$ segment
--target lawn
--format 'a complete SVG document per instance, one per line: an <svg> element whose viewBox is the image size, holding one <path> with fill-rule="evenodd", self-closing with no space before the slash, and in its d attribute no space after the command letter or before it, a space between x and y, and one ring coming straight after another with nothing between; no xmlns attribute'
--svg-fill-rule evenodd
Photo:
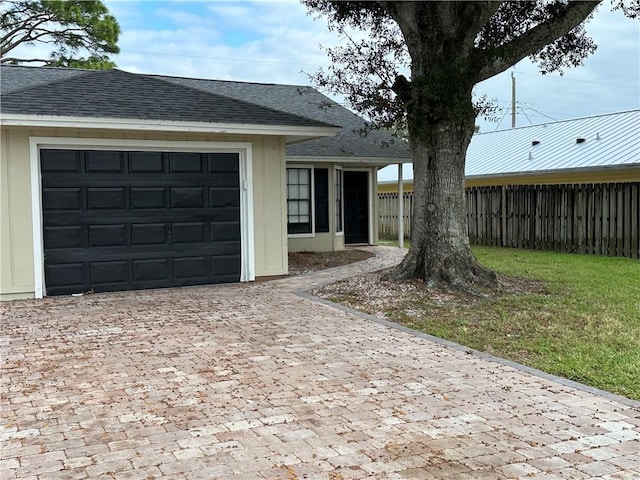
<svg viewBox="0 0 640 480"><path fill-rule="evenodd" d="M536 368L547 372L628 397L640 400L640 261L630 259L474 246L473 250L480 262L502 275L530 279L522 293L505 295L489 300L471 300L463 296L447 296L445 301L435 292L422 287L389 304L382 313L390 319L415 329ZM353 293L348 303L358 308L357 293Z"/></svg>

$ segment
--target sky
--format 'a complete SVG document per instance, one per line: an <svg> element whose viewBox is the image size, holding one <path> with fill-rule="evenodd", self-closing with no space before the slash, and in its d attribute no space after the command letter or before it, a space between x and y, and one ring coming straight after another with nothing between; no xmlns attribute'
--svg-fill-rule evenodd
<svg viewBox="0 0 640 480"><path fill-rule="evenodd" d="M327 29L325 18L314 18L297 0L233 1L164 1L142 0L135 1L105 0L105 4L118 21L122 31L119 43L121 53L113 57L119 69L134 72L242 81L310 85L309 75L328 65L328 58L321 46L334 46L345 40ZM511 69L476 86L476 95L486 95L502 109L493 121L478 118L481 133L511 127L511 74L516 78L517 127L529 125L640 108L640 21L626 18L619 12L611 12L610 4L605 2L587 26L587 30L598 45L597 52L585 60L584 66L567 70L563 76L556 74L541 76L529 60L524 60ZM397 169L392 167L381 171L379 178L386 181L396 177ZM411 166L404 169L406 179L411 177ZM343 99L328 94L341 104Z"/></svg>

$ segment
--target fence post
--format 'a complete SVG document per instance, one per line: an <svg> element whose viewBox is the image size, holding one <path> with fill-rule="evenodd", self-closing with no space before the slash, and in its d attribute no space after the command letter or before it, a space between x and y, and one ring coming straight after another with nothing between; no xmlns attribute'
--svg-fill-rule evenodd
<svg viewBox="0 0 640 480"><path fill-rule="evenodd" d="M404 201L403 178L403 165L400 161L398 164L398 240L399 248L404 248Z"/></svg>

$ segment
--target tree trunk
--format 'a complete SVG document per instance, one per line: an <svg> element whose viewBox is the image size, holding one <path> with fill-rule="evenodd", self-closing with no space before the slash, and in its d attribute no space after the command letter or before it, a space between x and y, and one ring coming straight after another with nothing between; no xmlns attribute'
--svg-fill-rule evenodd
<svg viewBox="0 0 640 480"><path fill-rule="evenodd" d="M468 104L448 118L426 116L426 112L409 112L408 118L414 166L414 206L411 232L411 247L403 262L390 274L395 279L423 278L428 285L477 292L477 287L492 286L496 281L495 274L478 263L469 247L464 180L466 151L474 131L475 116L469 92Z"/></svg>

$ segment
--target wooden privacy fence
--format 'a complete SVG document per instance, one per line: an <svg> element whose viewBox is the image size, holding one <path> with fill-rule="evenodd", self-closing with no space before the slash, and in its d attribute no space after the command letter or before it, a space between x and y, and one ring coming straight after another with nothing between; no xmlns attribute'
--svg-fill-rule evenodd
<svg viewBox="0 0 640 480"><path fill-rule="evenodd" d="M640 258L640 182L628 183L541 185L516 185L477 187L466 188L467 215L470 243L478 245L501 246L542 250ZM379 193L379 238L397 238L398 193ZM406 193L404 197L405 227L405 237L410 238L410 217L413 205L413 193Z"/></svg>

